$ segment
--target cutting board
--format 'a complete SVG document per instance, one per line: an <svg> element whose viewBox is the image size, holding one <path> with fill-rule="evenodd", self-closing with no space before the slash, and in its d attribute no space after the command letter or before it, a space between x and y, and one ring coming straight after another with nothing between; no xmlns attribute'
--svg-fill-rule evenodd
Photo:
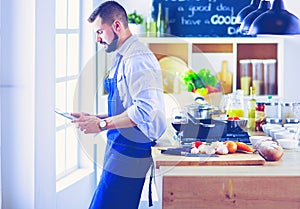
<svg viewBox="0 0 300 209"><path fill-rule="evenodd" d="M235 154L219 155L214 156L194 157L180 156L163 154L159 154L160 156L153 157L155 158L156 168L158 168L161 166L237 166L260 165L264 165L266 161L259 154L249 153L233 153Z"/></svg>

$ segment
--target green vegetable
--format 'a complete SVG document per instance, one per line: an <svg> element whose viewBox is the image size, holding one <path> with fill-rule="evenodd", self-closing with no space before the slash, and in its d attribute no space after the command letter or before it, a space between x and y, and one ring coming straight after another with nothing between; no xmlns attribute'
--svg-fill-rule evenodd
<svg viewBox="0 0 300 209"><path fill-rule="evenodd" d="M199 89L197 88L201 88L205 87L205 86L202 81L203 80L199 78L199 79L194 82L196 88Z"/></svg>
<svg viewBox="0 0 300 209"><path fill-rule="evenodd" d="M205 68L204 68L202 69L201 69L197 72L190 70L183 74L182 77L181 77L189 92L191 91L195 91L197 89L202 89L200 93L204 95L207 94L207 90L209 92L214 92L219 91L218 81L216 77L217 76L212 75L209 69Z"/></svg>
<svg viewBox="0 0 300 209"><path fill-rule="evenodd" d="M197 73L200 78L201 78L202 82L205 86L209 85L210 86L216 86L218 82L217 78L216 77L216 76L210 74L210 70L205 68L202 69L198 71L200 72Z"/></svg>
<svg viewBox="0 0 300 209"><path fill-rule="evenodd" d="M142 16L142 15L136 13L138 12L134 11L133 13L128 14L128 23L138 24L142 24L144 20Z"/></svg>
<svg viewBox="0 0 300 209"><path fill-rule="evenodd" d="M194 83L190 81L191 82L189 82L186 84L188 89L188 92L192 92L195 88L195 87Z"/></svg>

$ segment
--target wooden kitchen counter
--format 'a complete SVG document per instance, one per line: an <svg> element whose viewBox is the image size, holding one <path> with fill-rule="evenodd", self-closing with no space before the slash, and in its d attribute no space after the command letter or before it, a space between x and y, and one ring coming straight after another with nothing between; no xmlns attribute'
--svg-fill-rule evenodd
<svg viewBox="0 0 300 209"><path fill-rule="evenodd" d="M181 164L175 164L171 166L165 166L161 165L156 171L156 177L158 180L158 188L162 202L162 209L213 209L240 208L245 209L249 208L262 209L266 209L270 208L275 209L300 209L300 148L296 150L285 150L284 154L281 160L276 162L266 162L261 165L252 165L242 166L238 165L208 166L195 165L189 166L177 166ZM159 150L156 149L153 155L155 162L177 157L181 159L185 157L179 156L173 156L160 154Z"/></svg>

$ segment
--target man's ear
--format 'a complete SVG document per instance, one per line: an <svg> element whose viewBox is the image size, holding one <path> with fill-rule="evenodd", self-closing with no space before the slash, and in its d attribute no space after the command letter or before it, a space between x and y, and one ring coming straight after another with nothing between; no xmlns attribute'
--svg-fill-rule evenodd
<svg viewBox="0 0 300 209"><path fill-rule="evenodd" d="M119 20L115 20L113 23L113 28L115 32L120 32L122 26L120 21Z"/></svg>

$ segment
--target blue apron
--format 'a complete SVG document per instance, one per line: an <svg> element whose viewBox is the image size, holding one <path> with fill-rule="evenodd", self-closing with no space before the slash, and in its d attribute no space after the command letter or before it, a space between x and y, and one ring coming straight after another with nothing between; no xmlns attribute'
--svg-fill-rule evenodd
<svg viewBox="0 0 300 209"><path fill-rule="evenodd" d="M107 135L107 142L102 173L99 184L96 190L92 201L90 205L89 209L138 209L140 198L145 180L146 175L151 165L153 170L153 161L151 153L151 147L156 143L151 141L136 127L132 127L130 128L124 128L108 130ZM108 94L108 116L118 115L125 111L120 98L117 86L117 74L120 63L122 57L120 55L113 78L106 78L104 81L104 87ZM151 187L152 176L151 174L149 186L149 206L152 206Z"/></svg>

